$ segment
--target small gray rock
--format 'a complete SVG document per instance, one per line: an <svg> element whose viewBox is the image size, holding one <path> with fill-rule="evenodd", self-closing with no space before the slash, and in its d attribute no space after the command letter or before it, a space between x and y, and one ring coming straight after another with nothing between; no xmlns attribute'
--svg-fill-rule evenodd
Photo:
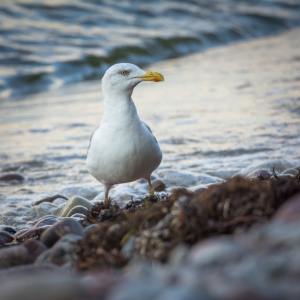
<svg viewBox="0 0 300 300"><path fill-rule="evenodd" d="M18 181L20 182L25 180L25 179L21 174L15 173L9 173L11 174L6 174L1 176L0 179L0 181L4 181L9 182L14 181Z"/></svg>
<svg viewBox="0 0 300 300"><path fill-rule="evenodd" d="M4 269L20 265L27 264L28 260L28 250L23 246L16 246L7 248L0 250L0 269Z"/></svg>
<svg viewBox="0 0 300 300"><path fill-rule="evenodd" d="M74 207L68 212L67 217L70 217L74 215L75 214L81 214L85 216L87 216L89 213L89 209L85 208L87 207L82 206L78 206L80 205Z"/></svg>
<svg viewBox="0 0 300 300"><path fill-rule="evenodd" d="M89 226L84 229L84 235L85 235L92 231L93 229L98 227L100 225L94 224L93 224Z"/></svg>
<svg viewBox="0 0 300 300"><path fill-rule="evenodd" d="M162 181L158 179L154 179L156 180L153 180L152 184L154 191L158 192L163 191L166 187L166 186L163 181Z"/></svg>
<svg viewBox="0 0 300 300"><path fill-rule="evenodd" d="M2 231L8 232L9 234L14 235L17 231L13 228L9 226L4 226L6 227L2 227L1 230Z"/></svg>
<svg viewBox="0 0 300 300"><path fill-rule="evenodd" d="M40 241L44 243L47 247L51 247L63 236L67 234L71 234L83 235L83 230L81 226L76 220L71 218L67 218L57 222L43 232L40 238Z"/></svg>
<svg viewBox="0 0 300 300"><path fill-rule="evenodd" d="M74 218L78 220L83 219L86 217L84 214L77 213L73 215L72 214L71 218Z"/></svg>
<svg viewBox="0 0 300 300"><path fill-rule="evenodd" d="M283 174L289 174L294 175L294 176L298 174L299 172L297 169L289 168L280 173Z"/></svg>
<svg viewBox="0 0 300 300"><path fill-rule="evenodd" d="M28 263L33 263L40 254L47 250L47 247L42 243L35 239L29 239L31 240L27 240L21 245L24 246L28 251Z"/></svg>
<svg viewBox="0 0 300 300"><path fill-rule="evenodd" d="M200 300L198 299L204 300L209 299L202 294L201 294L191 289L184 287L172 287L164 290L154 299L157 300Z"/></svg>
<svg viewBox="0 0 300 300"><path fill-rule="evenodd" d="M14 237L12 235L5 231L1 231L0 234L0 245L5 245L3 244L11 243L14 239Z"/></svg>

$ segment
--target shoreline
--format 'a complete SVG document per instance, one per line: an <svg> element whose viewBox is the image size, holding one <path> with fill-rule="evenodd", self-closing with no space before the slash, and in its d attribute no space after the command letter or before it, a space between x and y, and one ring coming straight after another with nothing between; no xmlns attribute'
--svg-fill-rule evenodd
<svg viewBox="0 0 300 300"><path fill-rule="evenodd" d="M89 134L100 121L102 112L100 87L96 84L86 83L75 86L67 91L57 91L35 96L22 103L15 102L2 104L0 142L10 148L2 148L0 154L6 161L2 163L0 177L9 174L2 183L0 226L0 279L4 279L0 291L1 297L6 300L20 299L26 295L28 300L41 299L104 300L137 299L145 297L150 300L159 299L194 300L199 299L220 300L252 298L273 300L297 299L300 294L298 281L299 267L300 139L299 102L300 86L299 28L280 35L218 48L206 52L163 62L151 66L152 71L160 71L165 77L165 84L140 85L135 91L133 97L141 119L150 125L163 151L164 161L153 174L160 183L156 189L156 197L144 197L147 193L147 186L142 180L114 187L112 191L113 203L107 207L99 200L103 199L103 189L86 171L84 163Z"/></svg>

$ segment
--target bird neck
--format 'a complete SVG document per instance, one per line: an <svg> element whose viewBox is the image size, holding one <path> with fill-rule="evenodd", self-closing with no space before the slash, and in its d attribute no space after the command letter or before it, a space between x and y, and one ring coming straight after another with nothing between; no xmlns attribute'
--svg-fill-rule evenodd
<svg viewBox="0 0 300 300"><path fill-rule="evenodd" d="M128 94L124 94L120 95L120 94L115 95L110 93L109 95L105 94L104 95L104 110L102 122L108 121L111 120L117 120L124 121L125 119L132 120L137 117L138 119L137 111L134 103L132 99L131 98L131 94L133 93Z"/></svg>

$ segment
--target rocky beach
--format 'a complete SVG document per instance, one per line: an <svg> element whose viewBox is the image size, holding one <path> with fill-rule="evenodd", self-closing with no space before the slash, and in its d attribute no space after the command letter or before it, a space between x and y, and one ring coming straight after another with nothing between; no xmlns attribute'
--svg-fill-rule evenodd
<svg viewBox="0 0 300 300"><path fill-rule="evenodd" d="M0 105L1 172L0 177L0 298L4 300L21 299L77 300L166 299L297 299L300 295L299 283L300 201L300 76L300 29L293 29L280 34L218 47L201 52L158 62L146 67L164 74L165 83L140 85L133 94L140 118L150 125L163 151L163 162L153 174L154 196L147 196L147 183L143 180L117 186L112 189L110 204L103 204L103 187L86 172L85 163L89 134L100 124L103 111L100 80L77 83L60 89L3 101Z"/></svg>

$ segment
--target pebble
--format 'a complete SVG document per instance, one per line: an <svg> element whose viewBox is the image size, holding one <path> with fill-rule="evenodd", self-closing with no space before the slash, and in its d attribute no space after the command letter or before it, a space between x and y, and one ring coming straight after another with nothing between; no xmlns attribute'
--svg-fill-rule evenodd
<svg viewBox="0 0 300 300"><path fill-rule="evenodd" d="M75 207L78 206L82 206L88 209L90 209L93 207L93 203L86 199L80 196L73 196L67 201L64 207L61 212L60 217L66 217L71 210Z"/></svg>
<svg viewBox="0 0 300 300"><path fill-rule="evenodd" d="M9 226L5 226L1 228L1 231L3 231L7 232L12 235L16 233L16 230L13 228Z"/></svg>
<svg viewBox="0 0 300 300"><path fill-rule="evenodd" d="M14 239L14 237L12 235L5 231L1 231L0 234L0 245L5 245L3 244L11 243Z"/></svg>
<svg viewBox="0 0 300 300"><path fill-rule="evenodd" d="M80 235L72 234L68 234L60 238L51 249L49 257L49 261L57 265L62 266L63 264L71 262L72 263L76 263L78 257L76 253L76 249L78 248L78 243L82 240L82 236Z"/></svg>
<svg viewBox="0 0 300 300"><path fill-rule="evenodd" d="M93 224L87 227L83 230L84 234L85 235L92 231L93 229L98 227L98 225L97 224Z"/></svg>
<svg viewBox="0 0 300 300"><path fill-rule="evenodd" d="M136 236L135 235L131 235L127 240L123 246L122 245L121 253L124 258L128 260L132 257L134 253L135 247Z"/></svg>
<svg viewBox="0 0 300 300"><path fill-rule="evenodd" d="M79 235L83 235L83 230L80 224L75 220L71 218L69 218L57 222L43 232L40 238L40 241L44 243L48 248L51 247L63 236L71 233Z"/></svg>
<svg viewBox="0 0 300 300"><path fill-rule="evenodd" d="M50 215L58 216L60 213L62 209L62 206L58 206L52 203L46 202L44 202L40 204L31 208L31 213L36 216L41 217L45 216Z"/></svg>
<svg viewBox="0 0 300 300"><path fill-rule="evenodd" d="M58 221L58 218L57 218L53 216L48 216L48 215L46 216L41 218L36 222L33 223L35 229L36 228L41 227L47 225L51 225Z"/></svg>
<svg viewBox="0 0 300 300"><path fill-rule="evenodd" d="M278 174L277 177L278 178L282 179L291 178L295 178L295 176L291 174Z"/></svg>
<svg viewBox="0 0 300 300"><path fill-rule="evenodd" d="M86 207L78 205L78 206L73 207L68 213L66 217L69 217L74 215L75 214L81 214L85 216L87 216L89 213L89 209L86 208Z"/></svg>
<svg viewBox="0 0 300 300"><path fill-rule="evenodd" d="M266 179L273 174L272 173L270 170L266 169L257 169L255 170L254 170L247 174L246 175L245 177L248 178L255 179L259 177L265 178Z"/></svg>
<svg viewBox="0 0 300 300"><path fill-rule="evenodd" d="M15 246L2 249L0 249L0 270L20 265L27 264L28 260L28 251L25 246L19 245L21 246ZM1 293L0 292L1 297L2 297ZM3 299L5 299L6 298L1 298Z"/></svg>
<svg viewBox="0 0 300 300"><path fill-rule="evenodd" d="M278 208L273 217L273 220L286 223L299 223L300 221L300 193L298 193L292 197L285 202Z"/></svg>
<svg viewBox="0 0 300 300"><path fill-rule="evenodd" d="M21 174L15 173L9 173L11 174L7 174L0 176L0 181L4 181L8 182L13 181L17 181L21 182L25 180L25 179Z"/></svg>
<svg viewBox="0 0 300 300"><path fill-rule="evenodd" d="M287 169L280 173L283 174L289 174L294 175L294 176L298 174L300 172L296 169L291 168Z"/></svg>
<svg viewBox="0 0 300 300"><path fill-rule="evenodd" d="M28 263L33 263L40 254L47 250L47 247L42 243L35 239L31 239L26 241L21 245L24 247L28 250Z"/></svg>
<svg viewBox="0 0 300 300"><path fill-rule="evenodd" d="M206 187L195 187L191 189L190 190L196 195L200 195L208 188Z"/></svg>
<svg viewBox="0 0 300 300"><path fill-rule="evenodd" d="M36 228L32 228L27 230L23 232L23 231L15 237L16 242L17 241L20 241L29 239L37 237L38 239L42 233L48 228L50 227L50 225L46 225L41 227Z"/></svg>
<svg viewBox="0 0 300 300"><path fill-rule="evenodd" d="M61 195L62 195L68 199L76 195L88 199L92 199L96 197L99 193L99 190L94 189L96 188L88 187L90 188L79 186L70 186L62 189L57 193Z"/></svg>
<svg viewBox="0 0 300 300"><path fill-rule="evenodd" d="M72 214L71 218L76 218L78 220L84 219L86 216L83 214L77 213L73 215Z"/></svg>
<svg viewBox="0 0 300 300"><path fill-rule="evenodd" d="M156 179L154 180L153 180L152 184L154 191L159 192L163 191L166 187L166 186L163 181L159 180L160 179Z"/></svg>

